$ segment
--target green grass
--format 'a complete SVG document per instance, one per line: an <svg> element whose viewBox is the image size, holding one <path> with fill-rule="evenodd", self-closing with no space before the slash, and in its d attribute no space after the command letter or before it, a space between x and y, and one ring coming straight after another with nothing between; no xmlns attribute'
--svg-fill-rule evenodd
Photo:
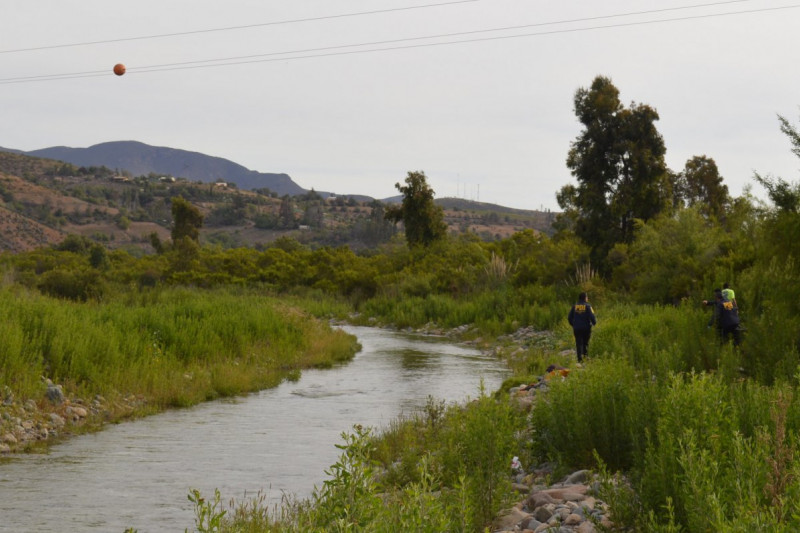
<svg viewBox="0 0 800 533"><path fill-rule="evenodd" d="M96 395L131 394L145 397L150 404L158 406L182 406L217 397L243 393L274 385L289 373L315 366L323 366L352 357L356 344L352 337L277 299L241 289L204 291L176 288L143 293L131 292L100 302L79 303L51 298L15 288L2 288L0 292L0 328L5 340L0 351L0 372L4 384L19 398L39 398L42 393L42 376L64 385L69 393L83 398Z"/></svg>

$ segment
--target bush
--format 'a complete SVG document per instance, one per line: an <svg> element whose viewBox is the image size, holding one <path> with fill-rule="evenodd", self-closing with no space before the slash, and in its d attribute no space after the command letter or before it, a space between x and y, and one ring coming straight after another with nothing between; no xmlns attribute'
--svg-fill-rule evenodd
<svg viewBox="0 0 800 533"><path fill-rule="evenodd" d="M81 270L77 271L57 269L44 273L39 281L38 286L41 292L50 296L78 301L84 301L101 298L105 291L105 282L96 270Z"/></svg>

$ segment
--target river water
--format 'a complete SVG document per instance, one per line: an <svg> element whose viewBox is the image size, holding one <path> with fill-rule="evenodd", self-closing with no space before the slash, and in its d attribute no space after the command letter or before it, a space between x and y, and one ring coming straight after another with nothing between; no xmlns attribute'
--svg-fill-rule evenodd
<svg viewBox="0 0 800 533"><path fill-rule="evenodd" d="M268 506L279 502L283 493L305 498L326 478L324 471L339 459L342 432L350 432L355 423L381 430L397 417L423 408L429 396L449 402L461 402L478 396L481 379L491 394L509 373L500 362L475 350L431 337L413 336L380 329L348 326L343 329L357 336L363 348L351 362L333 369L304 371L298 382L286 382L277 387L231 400L216 401L111 426L95 434L74 437L41 455L17 455L0 465L0 532L122 532L130 526L141 533L181 531L194 525L193 505L186 498L191 489L199 489L207 499L219 488L224 502L265 495Z"/></svg>

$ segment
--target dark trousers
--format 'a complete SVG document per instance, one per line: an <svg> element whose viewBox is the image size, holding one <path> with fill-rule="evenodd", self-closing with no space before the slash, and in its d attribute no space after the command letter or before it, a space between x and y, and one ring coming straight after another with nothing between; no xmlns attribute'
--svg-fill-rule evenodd
<svg viewBox="0 0 800 533"><path fill-rule="evenodd" d="M577 358L578 362L582 361L583 357L587 356L588 348L589 341L591 336L591 329L573 329L576 344Z"/></svg>
<svg viewBox="0 0 800 533"><path fill-rule="evenodd" d="M720 332L721 338L723 343L726 343L730 337L732 337L734 346L739 346L741 339L739 326L738 324L721 328L720 327Z"/></svg>

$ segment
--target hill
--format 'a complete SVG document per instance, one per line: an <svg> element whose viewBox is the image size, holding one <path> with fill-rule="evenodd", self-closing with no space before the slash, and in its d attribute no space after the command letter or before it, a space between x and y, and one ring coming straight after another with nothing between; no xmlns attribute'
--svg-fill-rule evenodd
<svg viewBox="0 0 800 533"><path fill-rule="evenodd" d="M239 189L249 190L267 188L281 196L287 194L292 195L303 194L307 191L297 184L286 173L264 173L253 171L226 159L189 151L165 147L157 147L134 141L105 142L86 148L74 148L63 146L52 147L25 152L0 148L0 150L62 161L81 167L102 166L126 172L133 176L155 174L185 178L189 180L210 183L221 181L235 183Z"/></svg>
<svg viewBox="0 0 800 533"><path fill-rule="evenodd" d="M309 246L349 246L354 249L372 248L391 238L399 230L383 218L384 203L362 196L324 197L314 191L282 198L267 189L241 190L232 183L212 183L150 174L132 177L103 166L83 166L0 150L0 251L17 252L57 244L70 234L81 235L112 249L122 248L138 254L152 252L153 235L164 242L171 237L171 198L181 196L199 208L204 217L200 242L223 247L262 247L286 235ZM512 209L458 199L444 198L435 201L444 208L445 220L452 234L471 233L484 240L504 238L521 229L549 232L554 214Z"/></svg>

